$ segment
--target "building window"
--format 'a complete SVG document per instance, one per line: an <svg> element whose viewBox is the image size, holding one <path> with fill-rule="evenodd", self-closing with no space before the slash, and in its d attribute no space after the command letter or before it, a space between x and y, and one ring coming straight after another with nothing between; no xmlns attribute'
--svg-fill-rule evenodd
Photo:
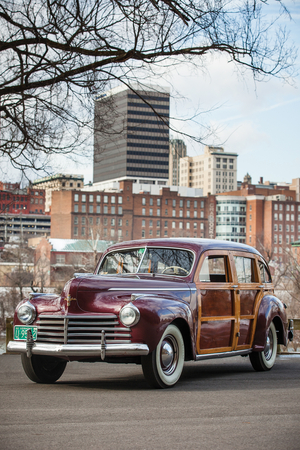
<svg viewBox="0 0 300 450"><path fill-rule="evenodd" d="M142 215L146 215L146 209L144 208L142 208Z"/></svg>
<svg viewBox="0 0 300 450"><path fill-rule="evenodd" d="M122 215L122 206L119 206L118 209L118 214L121 215Z"/></svg>
<svg viewBox="0 0 300 450"><path fill-rule="evenodd" d="M197 229L197 222L194 222L194 229Z"/></svg>
<svg viewBox="0 0 300 450"><path fill-rule="evenodd" d="M183 229L183 223L181 220L179 223L179 229Z"/></svg>
<svg viewBox="0 0 300 450"><path fill-rule="evenodd" d="M194 218L197 218L197 212L198 211L194 210ZM202 212L203 212L203 211L202 210Z"/></svg>
<svg viewBox="0 0 300 450"><path fill-rule="evenodd" d="M180 210L179 213L179 217L183 217L183 210Z"/></svg>
<svg viewBox="0 0 300 450"><path fill-rule="evenodd" d="M145 227L146 222L145 221L143 218L142 223L142 227Z"/></svg>
<svg viewBox="0 0 300 450"><path fill-rule="evenodd" d="M86 202L86 194L82 194L82 199L81 197L82 202Z"/></svg>
<svg viewBox="0 0 300 450"><path fill-rule="evenodd" d="M93 213L93 205L89 205L89 213Z"/></svg>
<svg viewBox="0 0 300 450"><path fill-rule="evenodd" d="M183 200L181 198L180 203L180 208L183 208Z"/></svg>
<svg viewBox="0 0 300 450"><path fill-rule="evenodd" d="M105 217L103 220L104 225L107 225L108 223L108 219Z"/></svg>
<svg viewBox="0 0 300 450"><path fill-rule="evenodd" d="M172 203L173 208L176 207L176 200L174 199L173 198Z"/></svg>
<svg viewBox="0 0 300 450"><path fill-rule="evenodd" d="M92 225L93 225L93 217L89 217L89 224Z"/></svg>
<svg viewBox="0 0 300 450"><path fill-rule="evenodd" d="M143 239L145 236L145 230L142 230L142 231L141 235Z"/></svg>
<svg viewBox="0 0 300 450"><path fill-rule="evenodd" d="M114 204L115 204L115 196L111 196L111 203Z"/></svg>
<svg viewBox="0 0 300 450"><path fill-rule="evenodd" d="M101 202L101 197L102 196L98 195L96 197L96 202L99 202L97 203Z"/></svg>
<svg viewBox="0 0 300 450"><path fill-rule="evenodd" d="M277 244L278 243L277 236L278 235L274 235L274 244Z"/></svg>
<svg viewBox="0 0 300 450"><path fill-rule="evenodd" d="M74 227L74 236L78 236L78 227Z"/></svg>
<svg viewBox="0 0 300 450"><path fill-rule="evenodd" d="M118 226L122 226L122 219L119 218L118 221Z"/></svg>
<svg viewBox="0 0 300 450"><path fill-rule="evenodd" d="M288 214L286 214L286 221L289 221L290 219L290 215Z"/></svg>
<svg viewBox="0 0 300 450"><path fill-rule="evenodd" d="M157 216L160 216L161 211L159 210L161 209L157 209Z"/></svg>
<svg viewBox="0 0 300 450"><path fill-rule="evenodd" d="M204 201L201 201L201 208L204 208Z"/></svg>
<svg viewBox="0 0 300 450"><path fill-rule="evenodd" d="M279 220L282 221L283 217L283 216L280 212L279 216Z"/></svg>
<svg viewBox="0 0 300 450"><path fill-rule="evenodd" d="M165 205L168 205L168 199L165 199Z"/></svg>
<svg viewBox="0 0 300 450"><path fill-rule="evenodd" d="M63 254L57 254L56 257L56 263L59 264L65 264L65 255Z"/></svg>
<svg viewBox="0 0 300 450"><path fill-rule="evenodd" d="M186 214L186 217L189 218L190 218L190 211L188 210Z"/></svg>
<svg viewBox="0 0 300 450"><path fill-rule="evenodd" d="M172 217L176 217L176 210L173 209L172 212Z"/></svg>
<svg viewBox="0 0 300 450"><path fill-rule="evenodd" d="M86 206L87 205L83 204L81 206L81 211L82 213L86 213Z"/></svg>
<svg viewBox="0 0 300 450"><path fill-rule="evenodd" d="M142 205L146 205L146 199L144 196L142 199Z"/></svg>
<svg viewBox="0 0 300 450"><path fill-rule="evenodd" d="M122 204L122 198L120 195L118 198L118 204Z"/></svg>
<svg viewBox="0 0 300 450"><path fill-rule="evenodd" d="M79 201L79 195L78 194L74 194L74 201L77 202Z"/></svg>
<svg viewBox="0 0 300 450"><path fill-rule="evenodd" d="M74 216L74 224L78 224L78 216Z"/></svg>
<svg viewBox="0 0 300 450"><path fill-rule="evenodd" d="M277 224L274 224L274 231L278 231L278 227Z"/></svg>
<svg viewBox="0 0 300 450"><path fill-rule="evenodd" d="M101 207L102 206L98 205L97 204L96 209L97 214L100 214L101 212Z"/></svg>
<svg viewBox="0 0 300 450"><path fill-rule="evenodd" d="M157 200L157 206L161 206L161 200L159 197Z"/></svg>
<svg viewBox="0 0 300 450"><path fill-rule="evenodd" d="M79 210L78 205L79 204L75 204L74 207L74 212L78 213Z"/></svg>
<svg viewBox="0 0 300 450"><path fill-rule="evenodd" d="M160 220L157 220L157 227L160 227Z"/></svg>
<svg viewBox="0 0 300 450"><path fill-rule="evenodd" d="M81 235L84 236L85 234L85 227L82 227L81 230Z"/></svg>
<svg viewBox="0 0 300 450"><path fill-rule="evenodd" d="M114 237L115 235L115 229L111 229L111 237Z"/></svg>
<svg viewBox="0 0 300 450"><path fill-rule="evenodd" d="M203 221L200 225L200 229L203 230L204 230L204 225Z"/></svg>
<svg viewBox="0 0 300 450"><path fill-rule="evenodd" d="M108 206L105 205L103 209L103 213L106 214L108 214Z"/></svg>
<svg viewBox="0 0 300 450"><path fill-rule="evenodd" d="M165 221L164 223L164 227L167 228L168 226L168 221Z"/></svg>
<svg viewBox="0 0 300 450"><path fill-rule="evenodd" d="M186 224L186 228L189 229L190 229L190 222L187 222Z"/></svg>
<svg viewBox="0 0 300 450"><path fill-rule="evenodd" d="M115 226L115 218L112 218L111 221L111 226Z"/></svg>
<svg viewBox="0 0 300 450"><path fill-rule="evenodd" d="M81 217L81 222L84 226L86 223L86 218L85 217Z"/></svg>
<svg viewBox="0 0 300 450"><path fill-rule="evenodd" d="M115 206L111 206L111 214L115 214Z"/></svg>
<svg viewBox="0 0 300 450"><path fill-rule="evenodd" d="M172 221L172 228L175 229L176 225L175 221Z"/></svg>
<svg viewBox="0 0 300 450"><path fill-rule="evenodd" d="M94 199L93 195L90 194L89 197L89 202L92 203L93 203Z"/></svg>
<svg viewBox="0 0 300 450"><path fill-rule="evenodd" d="M149 205L152 206L153 206L153 198L150 198L149 201Z"/></svg>
<svg viewBox="0 0 300 450"><path fill-rule="evenodd" d="M104 195L104 201L103 199L104 203L108 203L108 196L106 195Z"/></svg>
<svg viewBox="0 0 300 450"><path fill-rule="evenodd" d="M190 208L190 200L187 200L187 208Z"/></svg>
<svg viewBox="0 0 300 450"><path fill-rule="evenodd" d="M165 209L165 215L168 215L168 209Z"/></svg>
<svg viewBox="0 0 300 450"><path fill-rule="evenodd" d="M153 216L153 210L151 207L149 210L149 215L152 216Z"/></svg>
<svg viewBox="0 0 300 450"><path fill-rule="evenodd" d="M194 208L197 208L197 202L198 201L194 200Z"/></svg>

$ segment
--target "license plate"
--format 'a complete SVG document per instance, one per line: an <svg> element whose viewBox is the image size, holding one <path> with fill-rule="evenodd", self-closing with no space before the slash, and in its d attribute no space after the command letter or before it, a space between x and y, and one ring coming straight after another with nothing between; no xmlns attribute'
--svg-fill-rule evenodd
<svg viewBox="0 0 300 450"><path fill-rule="evenodd" d="M14 327L14 340L26 340L27 338L27 330L30 329L32 334L33 340L36 340L37 338L37 327L33 326L18 326L18 325Z"/></svg>

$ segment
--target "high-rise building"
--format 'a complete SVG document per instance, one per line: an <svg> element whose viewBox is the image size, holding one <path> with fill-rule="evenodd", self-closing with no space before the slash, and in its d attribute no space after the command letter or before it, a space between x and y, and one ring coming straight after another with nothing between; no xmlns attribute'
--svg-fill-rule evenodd
<svg viewBox="0 0 300 450"><path fill-rule="evenodd" d="M224 152L224 148L220 147L205 146L204 154L192 157L188 156L180 159L180 185L185 186L203 189L203 195L216 194L237 189L237 154L235 153Z"/></svg>
<svg viewBox="0 0 300 450"><path fill-rule="evenodd" d="M183 140L177 139L171 139L170 142L169 165L169 186L180 186L180 160L182 157L186 157L186 146Z"/></svg>
<svg viewBox="0 0 300 450"><path fill-rule="evenodd" d="M94 137L94 183L122 177L129 177L158 178L168 180L169 168L169 90L161 87L148 87L143 89L139 86L134 86L130 89L124 86L113 89L100 96L95 102Z"/></svg>

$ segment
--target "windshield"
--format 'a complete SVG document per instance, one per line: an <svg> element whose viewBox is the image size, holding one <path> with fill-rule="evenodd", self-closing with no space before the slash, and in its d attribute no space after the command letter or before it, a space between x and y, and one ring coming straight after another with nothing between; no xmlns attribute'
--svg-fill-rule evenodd
<svg viewBox="0 0 300 450"><path fill-rule="evenodd" d="M99 270L99 274L106 274L149 273L183 276L187 276L191 271L194 259L193 253L189 251L179 249L163 248L135 248L133 249L119 250L107 254L101 264Z"/></svg>

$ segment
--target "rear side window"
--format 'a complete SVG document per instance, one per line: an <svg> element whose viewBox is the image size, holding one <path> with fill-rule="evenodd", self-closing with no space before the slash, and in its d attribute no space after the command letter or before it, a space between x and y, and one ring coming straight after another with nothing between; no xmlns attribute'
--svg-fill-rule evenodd
<svg viewBox="0 0 300 450"><path fill-rule="evenodd" d="M260 272L261 280L263 283L270 283L272 282L271 277L269 271L266 266L262 261L258 261L259 267Z"/></svg>
<svg viewBox="0 0 300 450"><path fill-rule="evenodd" d="M238 256L234 256L235 265L237 274L238 282L241 283L245 283L258 282L256 275L255 268L255 260L251 258L244 257Z"/></svg>
<svg viewBox="0 0 300 450"><path fill-rule="evenodd" d="M206 282L224 282L228 281L227 273L227 269L228 265L227 256L217 256L207 256L204 260L200 272L199 277L199 281Z"/></svg>

